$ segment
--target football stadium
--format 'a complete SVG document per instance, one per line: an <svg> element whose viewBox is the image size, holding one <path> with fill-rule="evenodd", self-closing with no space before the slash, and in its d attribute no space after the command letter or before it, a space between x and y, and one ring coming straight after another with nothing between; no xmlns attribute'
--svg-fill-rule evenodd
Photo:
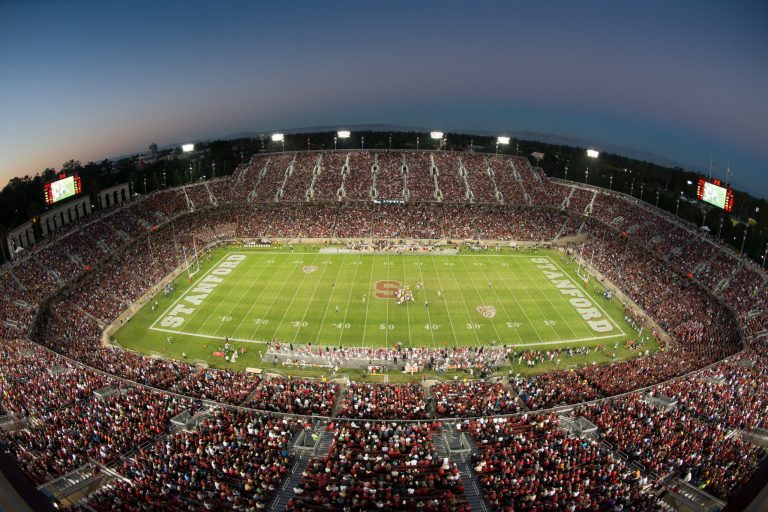
<svg viewBox="0 0 768 512"><path fill-rule="evenodd" d="M3 116L0 131L0 511L155 512L255 511L290 512L759 512L768 510L768 205L765 49L768 31L764 5L714 2L487 2L223 2L0 2Z"/></svg>
<svg viewBox="0 0 768 512"><path fill-rule="evenodd" d="M3 272L5 321L3 333L3 444L32 481L58 504L96 510L129 509L135 496L149 509L264 508L295 510L332 508L349 500L361 507L449 510L515 509L557 496L579 509L620 503L625 510L682 509L689 503L722 507L755 473L764 457L766 363L758 344L767 320L765 274L670 214L620 192L549 177L526 157L441 150L282 151L257 153L224 178L160 190L83 219L57 239L20 258ZM521 488L524 467L530 467L537 498ZM220 492L205 491L216 482Z"/></svg>

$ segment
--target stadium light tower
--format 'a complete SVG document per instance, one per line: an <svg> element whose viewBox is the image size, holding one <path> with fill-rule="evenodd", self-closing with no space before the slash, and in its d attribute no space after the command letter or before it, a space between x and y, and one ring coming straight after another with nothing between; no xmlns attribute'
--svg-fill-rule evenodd
<svg viewBox="0 0 768 512"><path fill-rule="evenodd" d="M440 149L440 147L444 134L443 132L437 131L433 131L429 134L431 139L436 141L437 147L436 149Z"/></svg>
<svg viewBox="0 0 768 512"><path fill-rule="evenodd" d="M272 142L280 142L282 145L282 150L284 153L285 141L284 134L282 133L273 133L271 137Z"/></svg>
<svg viewBox="0 0 768 512"><path fill-rule="evenodd" d="M345 141L350 138L351 134L351 132L347 130L341 130L337 132L336 137L334 137L334 149L336 149L336 144L337 138L342 140L343 147L346 147L346 143Z"/></svg>
<svg viewBox="0 0 768 512"><path fill-rule="evenodd" d="M510 142L510 137L506 136L498 136L496 142L496 154L498 154L498 150L500 145L508 145Z"/></svg>
<svg viewBox="0 0 768 512"><path fill-rule="evenodd" d="M588 158L591 158L595 160L595 169L597 172L597 160L599 156L599 151L598 151L594 149L587 149L586 154ZM588 183L589 165L585 173L585 183Z"/></svg>
<svg viewBox="0 0 768 512"><path fill-rule="evenodd" d="M186 144L183 144L182 146L182 150L184 153L188 153L194 151L194 144L190 143Z"/></svg>

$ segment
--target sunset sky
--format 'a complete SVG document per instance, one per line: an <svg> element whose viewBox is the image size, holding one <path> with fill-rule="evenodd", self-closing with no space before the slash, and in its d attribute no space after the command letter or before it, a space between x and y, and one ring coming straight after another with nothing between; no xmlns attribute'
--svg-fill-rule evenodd
<svg viewBox="0 0 768 512"><path fill-rule="evenodd" d="M721 174L729 158L736 186L768 197L768 3L761 1L714 2L700 1L375 2L125 2L64 0L46 2L2 1L0 9L0 188L13 176L31 175L75 157L83 162L145 151L149 143L165 144L248 131L263 131L321 125L383 123L451 130L531 130L649 151L688 165L707 166L711 154Z"/></svg>

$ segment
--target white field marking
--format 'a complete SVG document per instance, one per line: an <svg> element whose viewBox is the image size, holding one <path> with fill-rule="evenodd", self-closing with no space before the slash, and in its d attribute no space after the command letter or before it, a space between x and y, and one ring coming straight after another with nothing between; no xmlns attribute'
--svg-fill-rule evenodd
<svg viewBox="0 0 768 512"><path fill-rule="evenodd" d="M225 258L232 254L238 254L236 253L227 253L215 264L211 266L206 273L201 276L194 284L190 286L160 315L155 320L151 325L150 329L154 327L158 321L165 317L171 309L175 307L179 301L183 299L189 291L197 286L199 282L210 274L210 272L219 266Z"/></svg>
<svg viewBox="0 0 768 512"><path fill-rule="evenodd" d="M330 262L327 264L323 264L323 270L321 274L317 279L317 280L312 296L308 302L300 321L305 321L306 316L308 312L314 301L319 286L323 281L323 279L328 268L331 266ZM300 326L296 328L296 332L292 341L295 343L297 339L301 327Z"/></svg>
<svg viewBox="0 0 768 512"><path fill-rule="evenodd" d="M516 294L510 291L505 278L500 272L496 272L500 275L505 290L506 289L526 318L529 324L531 323L526 314L524 308L521 308L519 303L516 298ZM508 309L504 305L503 301L496 290L496 286L492 286L491 288L499 303L499 309L503 309L506 316L510 323L513 323L514 321L509 314ZM513 330L521 343L523 341L522 336L517 328ZM491 282L483 266L481 267L484 279L486 279ZM504 341L499 338L498 343L504 343ZM534 326L534 330L538 337L538 332L536 332Z"/></svg>
<svg viewBox="0 0 768 512"><path fill-rule="evenodd" d="M359 266L360 265L354 265L355 269L354 271L351 285L349 287L349 293L344 313L344 317L342 323L342 327L346 326L347 321L347 317L349 310L350 303L352 295L354 288L355 279ZM340 328L339 331L340 331L338 343L341 345L342 336L344 336L346 328Z"/></svg>
<svg viewBox="0 0 768 512"><path fill-rule="evenodd" d="M196 337L208 339L223 340L226 338L222 336L211 335L196 333L192 333L184 331L178 331L162 328L151 327L148 329L155 331L170 333L192 337ZM232 337L228 337L229 340L248 343L261 344L265 344L269 342L267 341L247 339Z"/></svg>
<svg viewBox="0 0 768 512"><path fill-rule="evenodd" d="M573 339L569 340L563 340L522 344L515 344L519 347L536 346L541 346L592 341L614 338L624 336L621 334L615 334L609 336ZM163 328L154 328L150 327L150 330L182 335L192 337L223 340L224 337L181 331L177 331ZM229 337L230 340L248 343L259 344L267 344L269 340L246 339L231 337ZM460 345L464 346L468 345Z"/></svg>
<svg viewBox="0 0 768 512"><path fill-rule="evenodd" d="M338 270L333 282L332 292L329 295L319 327L318 326L317 336L315 340L315 345L319 344L320 337L325 324L325 320L327 313L332 301L332 297L335 292L335 284L338 280L338 278L344 265L345 254L342 254L341 262L338 266ZM358 265L354 265L357 267Z"/></svg>
<svg viewBox="0 0 768 512"><path fill-rule="evenodd" d="M554 265L565 275L569 276L574 283L585 295L591 299L593 303L619 330L622 336L626 334L620 326L616 322L611 315L609 315L595 298L578 283L578 279L574 279L566 272L562 268L559 264L553 261L551 257L545 256L550 262Z"/></svg>
<svg viewBox="0 0 768 512"><path fill-rule="evenodd" d="M251 313L256 306L260 304L260 300L267 288L267 286L263 286L257 297L253 299L248 299L251 303L251 304L248 310L241 320L237 327L233 331L233 333L237 333L244 323L250 319ZM285 257L277 270L272 269L273 262L266 265L263 271L259 274L259 278L268 270L273 270L273 275L275 275L282 270L288 261ZM248 292L255 286L266 284L257 279L248 288ZM247 296L244 293L243 296Z"/></svg>
<svg viewBox="0 0 768 512"><path fill-rule="evenodd" d="M253 286L258 284L260 279L268 267L265 267L259 274L257 278L251 281L251 285L244 291L237 286L232 287L228 293L213 307L196 332L200 332L204 330L208 327L208 321L212 316L215 317L219 310L233 294L238 299L233 308L230 308L226 315L232 317L237 315L232 315L239 303L240 299L248 294ZM231 332L232 334L236 334L246 317L246 315ZM215 328L213 334L219 336L219 332L225 325L220 325ZM248 278L250 273L246 269L246 273L244 277ZM247 261L254 261L251 259Z"/></svg>
<svg viewBox="0 0 768 512"><path fill-rule="evenodd" d="M281 288L279 293L275 295L275 297L269 307L264 314L265 319L269 317L269 313L273 308L278 299L282 296L285 289L290 283L292 286L295 281L294 277L293 277L297 270L303 269L304 264L303 260L294 260L295 267L291 273L290 278L285 280ZM290 308L288 306L285 310L279 322L275 326L275 330L272 335L273 338L276 338L277 333L282 325L282 323ZM296 295L296 287L291 298L291 305ZM307 274L302 271L302 283L308 274ZM259 325L254 336L255 337L262 325ZM315 253L315 260L317 256L317 253Z"/></svg>
<svg viewBox="0 0 768 512"><path fill-rule="evenodd" d="M597 341L614 338L621 337L625 335L623 334L608 335L610 336L596 337L582 338L566 340L552 341L532 343L522 344L517 344L516 347L527 347L544 346L561 344L570 343L578 343L590 341Z"/></svg>
<svg viewBox="0 0 768 512"><path fill-rule="evenodd" d="M386 313L386 317L385 322L388 327L390 325L389 312L389 307L392 300L390 297L386 301L385 309ZM389 333L389 329L385 329L385 347L389 347L388 341ZM387 280L391 280L390 277L390 265L386 265L387 271ZM387 254L387 261L389 261L389 254ZM410 340L408 340L409 344L410 346Z"/></svg>
<svg viewBox="0 0 768 512"><path fill-rule="evenodd" d="M451 327L454 334L454 346L458 346L458 337L456 334L455 329L448 305L446 299L446 295L442 285L442 281L440 278L440 273L437 268L433 258L432 260L433 266L438 281L438 285L443 292L442 295L443 299L446 309ZM479 343L479 337L475 331L476 338Z"/></svg>
<svg viewBox="0 0 768 512"><path fill-rule="evenodd" d="M578 335L571 326L569 320L565 318L559 307L555 305L549 297L549 294L541 289L541 287L534 287L538 296L534 302L536 309L541 313L543 318L546 318L539 304L538 297L543 296L544 300L554 309L555 314L575 338L579 336ZM535 283L528 273L521 273L527 278L525 281ZM545 319L545 325L549 325L555 332L558 332L555 326L549 324L547 320L555 320L553 319ZM529 296L533 296L528 287L526 287L526 292ZM574 281L570 277L570 275L564 273L563 275ZM550 282L550 289L555 286ZM535 268L540 273L541 273L541 269ZM551 263L551 259L547 257Z"/></svg>
<svg viewBox="0 0 768 512"><path fill-rule="evenodd" d="M501 343L501 336L496 328L492 318L488 318L488 322L493 329L496 336L496 340ZM472 282L472 286L477 296L478 300L480 300L482 306L482 298L475 284L475 280L471 278L468 280ZM469 270L464 261L462 261L462 266L469 275ZM455 272L452 267L452 271L454 275L455 280ZM466 301L465 306L466 308ZM470 314L471 317L471 311Z"/></svg>
<svg viewBox="0 0 768 512"><path fill-rule="evenodd" d="M368 310L371 300L374 296L376 290L373 286L373 261L371 261L371 270L369 278L368 288L369 292L366 296L365 319L364 317L363 332L361 342L361 347L365 347L365 336L367 327L368 317ZM361 261L360 259L355 261Z"/></svg>
<svg viewBox="0 0 768 512"><path fill-rule="evenodd" d="M294 284L294 292L288 305L284 310L284 312L280 320L275 329L275 334L274 332L273 337L277 338L277 334L290 310L296 298L298 292L309 274L304 272L302 267L302 277L299 284ZM319 254L320 253L315 253L317 254L312 261L313 265ZM298 334L298 328L297 331ZM295 341L295 335L294 338Z"/></svg>
<svg viewBox="0 0 768 512"><path fill-rule="evenodd" d="M412 345L413 340L411 333L410 316L409 305L405 304L408 329L408 333L409 345ZM403 283L407 283L406 273L405 260L401 258L401 260L403 267ZM415 300L412 304L418 304ZM424 308L427 309L429 308Z"/></svg>
<svg viewBox="0 0 768 512"><path fill-rule="evenodd" d="M423 264L416 265L419 269L422 286L422 290L424 291L424 296L426 302L430 299L427 296L426 288L426 284L424 283L423 270ZM430 328L429 330L433 346L433 348L435 347L434 330ZM427 306L427 313L429 325L432 327L433 323L431 319L431 314L429 309ZM417 263L421 263L421 261L417 259Z"/></svg>

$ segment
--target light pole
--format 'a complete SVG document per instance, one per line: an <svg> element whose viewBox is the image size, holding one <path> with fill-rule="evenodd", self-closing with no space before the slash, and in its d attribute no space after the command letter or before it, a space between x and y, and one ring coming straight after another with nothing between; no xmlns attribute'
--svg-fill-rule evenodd
<svg viewBox="0 0 768 512"><path fill-rule="evenodd" d="M612 184L613 178L612 174L609 178L609 190L612 190Z"/></svg>
<svg viewBox="0 0 768 512"><path fill-rule="evenodd" d="M389 149L391 152L392 146L392 135L390 132L389 137Z"/></svg>
<svg viewBox="0 0 768 512"><path fill-rule="evenodd" d="M282 145L282 150L284 153L284 134L282 133L273 133L271 137L272 142L280 142Z"/></svg>
<svg viewBox="0 0 768 512"><path fill-rule="evenodd" d="M365 149L364 148L364 136L361 136L361 150Z"/></svg>
<svg viewBox="0 0 768 512"><path fill-rule="evenodd" d="M307 150L310 151L310 139L308 136L307 141Z"/></svg>
<svg viewBox="0 0 768 512"><path fill-rule="evenodd" d="M473 139L470 139L470 152L473 152Z"/></svg>
<svg viewBox="0 0 768 512"><path fill-rule="evenodd" d="M143 178L144 191L144 195L148 194L147 193L147 185L146 174Z"/></svg>
<svg viewBox="0 0 768 512"><path fill-rule="evenodd" d="M678 216L680 200L680 197L678 197L676 201L676 209L675 216ZM682 195L682 192L681 193Z"/></svg>
<svg viewBox="0 0 768 512"><path fill-rule="evenodd" d="M436 145L436 150L440 150L440 144L442 140L444 135L443 132L435 131L431 132L430 133L430 138L435 141Z"/></svg>
<svg viewBox="0 0 768 512"><path fill-rule="evenodd" d="M565 167L564 180L568 181L567 180L567 178L568 166L566 165Z"/></svg>
<svg viewBox="0 0 768 512"><path fill-rule="evenodd" d="M243 151L240 152L241 160L241 164L245 163L244 162L244 155Z"/></svg>
<svg viewBox="0 0 768 512"><path fill-rule="evenodd" d="M215 179L216 175L215 174L215 162L213 162L212 165L212 179Z"/></svg>
<svg viewBox="0 0 768 512"><path fill-rule="evenodd" d="M634 184L635 178L633 177L632 179L630 191L630 195L633 196Z"/></svg>
<svg viewBox="0 0 768 512"><path fill-rule="evenodd" d="M597 171L597 160L599 156L599 151L598 151L594 149L587 149L586 153L588 158L591 158L595 160L595 167ZM585 173L585 183L588 183L588 179L589 165Z"/></svg>
<svg viewBox="0 0 768 512"><path fill-rule="evenodd" d="M516 156L519 156L519 143L516 143Z"/></svg>
<svg viewBox="0 0 768 512"><path fill-rule="evenodd" d="M166 169L163 169L163 188L165 188L167 187L166 178Z"/></svg>
<svg viewBox="0 0 768 512"><path fill-rule="evenodd" d="M192 164L191 162L189 166L188 183L191 183L192 179Z"/></svg>
<svg viewBox="0 0 768 512"><path fill-rule="evenodd" d="M657 188L656 195L656 205L654 205L658 208L660 192Z"/></svg>
<svg viewBox="0 0 768 512"><path fill-rule="evenodd" d="M717 241L719 242L720 240L722 229L724 222L724 215L721 215L721 221L719 225L717 236Z"/></svg>
<svg viewBox="0 0 768 512"><path fill-rule="evenodd" d="M743 238L740 251L740 256L743 257L744 251L744 247L748 231L748 229L749 225L746 225L744 231Z"/></svg>
<svg viewBox="0 0 768 512"><path fill-rule="evenodd" d="M334 138L334 150L336 150L337 138L338 136L338 139L342 139L344 141L350 138L351 132L347 130L339 130Z"/></svg>
<svg viewBox="0 0 768 512"><path fill-rule="evenodd" d="M500 145L505 146L503 145L508 145L510 142L510 137L506 136L499 136L498 138L497 136L496 147L496 152L498 155L498 149Z"/></svg>
<svg viewBox="0 0 768 512"><path fill-rule="evenodd" d="M644 184L641 184L640 193L640 199L642 202L643 198L644 188Z"/></svg>
<svg viewBox="0 0 768 512"><path fill-rule="evenodd" d="M418 152L419 146L420 139L418 135L416 138L416 149Z"/></svg>
<svg viewBox="0 0 768 512"><path fill-rule="evenodd" d="M766 248L765 253L763 257L763 265L762 263L763 268L766 268L766 260L768 260L768 241L766 244Z"/></svg>

